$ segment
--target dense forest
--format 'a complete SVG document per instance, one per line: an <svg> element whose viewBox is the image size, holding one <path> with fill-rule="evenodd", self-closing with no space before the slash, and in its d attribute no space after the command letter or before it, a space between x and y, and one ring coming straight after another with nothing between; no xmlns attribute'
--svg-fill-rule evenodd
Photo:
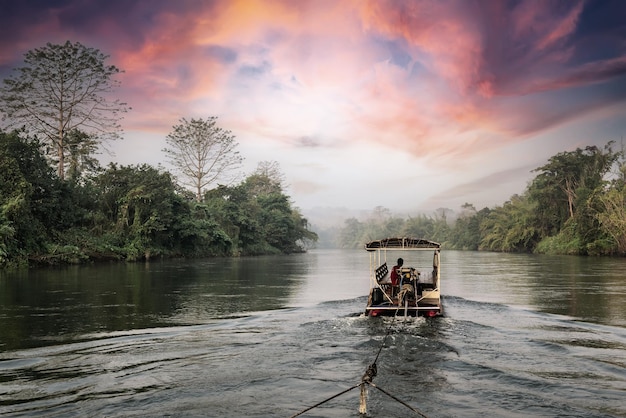
<svg viewBox="0 0 626 418"><path fill-rule="evenodd" d="M501 206L477 210L472 204L466 203L455 217L451 209L439 209L431 216L421 214L407 218L394 217L386 208L377 208L369 220L361 221L355 218L348 219L336 239L341 248L358 248L369 240L389 236L416 236L432 239L451 249L586 255L626 255L626 164L623 151L614 152L611 141L602 149L592 145L569 152L563 152L551 157L546 164L534 170L537 174L523 193L514 195Z"/></svg>
<svg viewBox="0 0 626 418"><path fill-rule="evenodd" d="M197 202L194 193L180 187L169 172L146 165L128 166L109 165L106 169L92 165L93 174L87 175L70 169L65 179L61 180L41 152L41 144L34 138L27 138L18 132L0 133L0 266L86 262L90 260L143 260L158 257L196 257L271 254L301 252L317 238L299 211L291 206L289 197L283 193L280 181L260 171L251 174L240 183L233 186L219 186L205 193L203 201Z"/></svg>
<svg viewBox="0 0 626 418"><path fill-rule="evenodd" d="M68 41L63 44L48 44L25 53L24 64L5 79L0 87L0 111L4 127L0 129L0 267L37 264L77 263L92 260L145 260L157 257L196 257L271 254L300 252L317 239L298 209L292 207L289 196L284 195L282 174L276 162L260 162L257 169L237 185L241 160L234 135L217 124L217 117L181 119L166 138L168 147L163 150L175 169L174 173L147 165L101 167L94 155L106 140L121 139L121 117L131 109L112 94L121 83L115 77L124 71L105 63L109 57L97 49Z"/></svg>

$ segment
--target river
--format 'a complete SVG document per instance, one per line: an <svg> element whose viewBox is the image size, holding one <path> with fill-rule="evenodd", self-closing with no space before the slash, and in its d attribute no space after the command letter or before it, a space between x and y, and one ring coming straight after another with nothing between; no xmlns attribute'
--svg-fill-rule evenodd
<svg viewBox="0 0 626 418"><path fill-rule="evenodd" d="M145 417L290 417L322 401L302 417L359 417L359 391L352 389L379 352L378 373L367 393L368 417L626 417L626 259L442 251L441 268L445 317L407 321L363 317L368 287L369 260L366 251L314 250L306 254L230 259L182 260L129 264L119 263L0 273L0 415L11 417Z"/></svg>

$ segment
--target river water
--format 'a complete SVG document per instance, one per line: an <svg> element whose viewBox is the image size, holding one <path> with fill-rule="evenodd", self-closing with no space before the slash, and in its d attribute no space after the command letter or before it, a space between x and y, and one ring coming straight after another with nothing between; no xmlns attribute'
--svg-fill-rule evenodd
<svg viewBox="0 0 626 418"><path fill-rule="evenodd" d="M351 390L377 356L378 373L367 393L367 417L402 417L421 416L398 401L429 417L626 417L626 259L616 259L443 251L441 268L445 318L402 320L362 317L368 288L369 255L364 251L318 250L291 256L152 262L145 264L107 264L0 274L0 416L74 417L170 416L176 417L290 417L322 401L302 417L359 417L359 390Z"/></svg>

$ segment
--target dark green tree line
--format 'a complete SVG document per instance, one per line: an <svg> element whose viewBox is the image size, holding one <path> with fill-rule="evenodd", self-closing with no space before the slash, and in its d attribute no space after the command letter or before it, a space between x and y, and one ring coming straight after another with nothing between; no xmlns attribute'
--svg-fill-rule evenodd
<svg viewBox="0 0 626 418"><path fill-rule="evenodd" d="M0 266L33 263L61 263L108 259L129 260L142 260L158 257L192 256L197 257L300 252L317 239L298 210L292 206L280 185L267 176L253 174L237 186L222 186L207 193L203 202L196 202L194 194L180 187L169 172L146 165L128 166L112 165L78 181L61 181L45 159L36 140L22 137L16 132L10 134L0 133Z"/></svg>
<svg viewBox="0 0 626 418"><path fill-rule="evenodd" d="M456 220L454 237L450 242L451 247L480 249L498 251L536 252L570 254L625 254L626 223L622 221L626 212L626 198L624 187L624 167L623 152L614 152L610 141L603 149L593 146L560 153L550 158L547 163L534 171L538 173L522 195L515 195L501 206L476 212L463 214ZM619 173L614 180L610 181L612 170Z"/></svg>

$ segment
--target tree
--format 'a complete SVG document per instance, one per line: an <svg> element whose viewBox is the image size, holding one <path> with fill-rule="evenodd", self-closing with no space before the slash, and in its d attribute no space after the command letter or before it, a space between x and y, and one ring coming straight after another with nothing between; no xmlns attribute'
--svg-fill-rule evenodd
<svg viewBox="0 0 626 418"><path fill-rule="evenodd" d="M243 160L236 148L237 144L232 133L217 126L217 117L209 117L205 120L193 118L189 121L184 118L180 118L180 124L173 126L173 131L167 135L166 141L169 147L163 149L172 164L183 178L179 180L183 185L191 187L195 190L197 202L201 202L203 189L221 179L229 182L234 179L230 176L233 171L240 167Z"/></svg>
<svg viewBox="0 0 626 418"><path fill-rule="evenodd" d="M560 205L561 210L556 212L564 213L563 204L566 204L567 216L561 216L561 226L567 219L575 217L578 206L581 202L580 195L586 190L591 191L602 185L603 179L618 158L618 154L613 152L611 148L612 141L605 146L604 152L595 146L587 146L584 150L579 148L571 152L562 152L550 158L548 164L534 170L540 173L530 186L531 197L541 204L552 202L552 205Z"/></svg>
<svg viewBox="0 0 626 418"><path fill-rule="evenodd" d="M176 192L177 187L170 174L145 164L138 166L118 166L112 163L102 174L95 179L95 189L99 192L98 201L98 223L95 229L103 232L112 243L122 246L124 255L128 260L146 259L159 255L224 255L230 247L230 241L213 220L208 218L201 207L193 206Z"/></svg>
<svg viewBox="0 0 626 418"><path fill-rule="evenodd" d="M616 188L612 188L605 193L600 194L598 199L603 210L597 213L597 217L603 232L610 237L614 245L614 251L621 255L626 255L626 186L620 189Z"/></svg>
<svg viewBox="0 0 626 418"><path fill-rule="evenodd" d="M494 251L502 251L506 252L527 250L525 244L526 235L518 236L517 232L525 228L526 224L525 217L527 205L526 203L528 199L523 196L513 195L510 200L506 202L501 206L495 207L479 224L481 239L479 245L479 249Z"/></svg>
<svg viewBox="0 0 626 418"><path fill-rule="evenodd" d="M249 255L291 253L304 251L309 245L317 240L317 234L309 230L308 222L301 214L297 208L292 208L289 197L282 192L275 181L264 174L260 174L258 170L238 185L229 187L222 185L205 193L205 203L211 215L228 235L232 241L234 254Z"/></svg>
<svg viewBox="0 0 626 418"><path fill-rule="evenodd" d="M26 66L15 69L19 75L6 78L0 90L0 103L5 114L2 120L8 120L8 127L24 125L28 132L40 136L57 167L57 173L60 179L64 179L66 162L65 157L68 152L68 135L78 129L87 134L87 138L100 142L109 139L117 139L121 130L119 122L122 113L127 111L126 103L115 100L110 101L108 97L120 83L112 78L121 71L113 65L105 65L105 60L110 56L102 54L99 50L68 41L62 45L47 43L45 47L37 48L26 52L24 62Z"/></svg>
<svg viewBox="0 0 626 418"><path fill-rule="evenodd" d="M366 225L354 217L344 220L344 227L340 231L338 241L339 248L358 248L364 244L364 242L360 241L366 227Z"/></svg>
<svg viewBox="0 0 626 418"><path fill-rule="evenodd" d="M416 237L423 237L435 240L434 233L435 227L434 222L432 218L424 214L418 214L417 216L413 216L408 219L405 226L403 231L403 235L407 236Z"/></svg>
<svg viewBox="0 0 626 418"><path fill-rule="evenodd" d="M58 202L56 194L58 180L39 151L39 145L36 140L27 141L15 132L8 134L0 132L0 265L24 257L44 251L45 245L49 237L49 228L57 225L59 212L54 202Z"/></svg>
<svg viewBox="0 0 626 418"><path fill-rule="evenodd" d="M232 187L221 185L207 192L205 202L208 207L210 212L215 218L221 227L228 235L233 243L233 254L259 254L263 253L264 249L258 250L254 248L262 248L264 243L260 243L260 228L258 218L260 209L255 199L251 198L249 191L245 182Z"/></svg>
<svg viewBox="0 0 626 418"><path fill-rule="evenodd" d="M96 153L98 145L97 141L92 139L89 135L74 128L68 135L65 142L67 147L68 158L66 164L68 177L75 181L82 177L84 173L96 173L100 168L99 161L91 156Z"/></svg>
<svg viewBox="0 0 626 418"><path fill-rule="evenodd" d="M614 244L614 252L622 255L626 255L626 161L623 148L618 154L618 160L616 165L617 171L616 176L606 190L600 190L597 194L598 209L596 215L598 222L603 233L610 237Z"/></svg>
<svg viewBox="0 0 626 418"><path fill-rule="evenodd" d="M258 194L282 193L285 185L285 176L281 170L278 161L262 161L258 163L256 170L245 181L250 185L252 193Z"/></svg>
<svg viewBox="0 0 626 418"><path fill-rule="evenodd" d="M491 209L485 207L479 211L470 203L465 203L459 216L455 222L453 233L450 234L450 238L453 248L467 250L478 250L482 239L481 232L481 225L489 216Z"/></svg>

